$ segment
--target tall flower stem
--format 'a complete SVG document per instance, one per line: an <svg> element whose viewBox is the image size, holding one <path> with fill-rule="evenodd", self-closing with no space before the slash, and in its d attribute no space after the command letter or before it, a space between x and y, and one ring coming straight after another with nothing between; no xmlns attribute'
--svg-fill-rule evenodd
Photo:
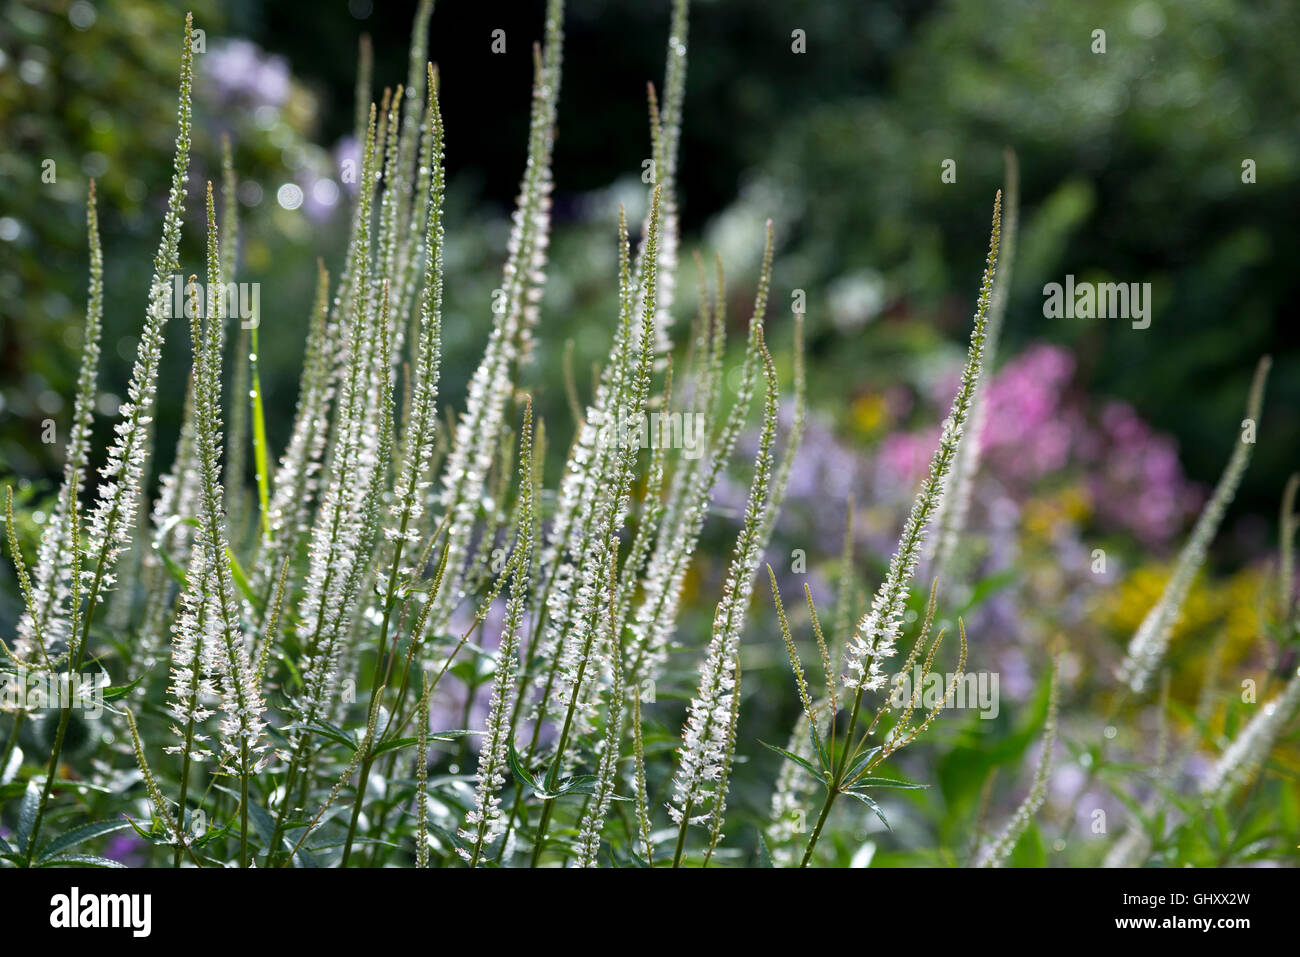
<svg viewBox="0 0 1300 957"><path fill-rule="evenodd" d="M249 819L249 753L246 739L241 747L241 801L240 805L241 821L240 844L240 861L241 867L247 868L250 863L248 841Z"/></svg>
<svg viewBox="0 0 1300 957"><path fill-rule="evenodd" d="M859 690L855 697L843 742L839 759L832 768L832 780L827 789L827 795L810 836L809 841L800 864L801 869L808 866L821 833L840 790L845 768L848 764L851 742L858 722L863 691Z"/></svg>

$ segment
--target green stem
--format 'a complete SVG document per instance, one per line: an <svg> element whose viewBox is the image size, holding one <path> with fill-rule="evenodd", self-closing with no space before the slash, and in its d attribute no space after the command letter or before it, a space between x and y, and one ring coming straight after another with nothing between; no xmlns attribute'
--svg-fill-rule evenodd
<svg viewBox="0 0 1300 957"><path fill-rule="evenodd" d="M187 724L185 736L185 748L182 765L177 814L177 835L185 835L185 813L191 764L191 753L195 720L191 717ZM173 868L179 868L183 855L184 847L182 843L174 850Z"/></svg>
<svg viewBox="0 0 1300 957"><path fill-rule="evenodd" d="M247 739L241 745L241 832L240 855L241 867L247 868L250 863L248 848L249 802L249 783L248 750Z"/></svg>
<svg viewBox="0 0 1300 957"><path fill-rule="evenodd" d="M409 515L404 515L400 527L385 594L385 607L379 635L376 660L367 715L367 727L379 703L379 693L384 672L384 666L387 656L387 633L393 609L396 605L393 594L396 585ZM349 859L373 761L369 745L360 770L349 828L340 863L340 867L345 867Z"/></svg>
<svg viewBox="0 0 1300 957"><path fill-rule="evenodd" d="M66 702L61 710L60 719L48 766L41 799L33 822L26 849L24 866L31 866L42 821L49 802L53 780L56 775L71 715L71 702ZM102 583L107 551L101 550L99 557L82 628L81 637L74 654L71 645L68 650L68 669L69 689L72 685L72 678L81 667L97 600ZM116 518L117 512L115 508L110 517ZM109 523L110 531L115 523ZM74 568L80 567L74 561Z"/></svg>
<svg viewBox="0 0 1300 957"><path fill-rule="evenodd" d="M570 696L570 701L554 758L545 780L545 786L548 792L554 788L567 745L589 655L594 632L587 638L582 660ZM555 798L548 798L543 804L532 854L530 867L536 867L539 862L546 832L553 812Z"/></svg>
<svg viewBox="0 0 1300 957"><path fill-rule="evenodd" d="M37 813L26 845L24 867L30 867L33 859L42 819L48 804L53 780L56 774L72 710L66 706L61 709L60 718Z"/></svg>
<svg viewBox="0 0 1300 957"><path fill-rule="evenodd" d="M678 835L672 863L672 868L679 868L684 851L687 834L689 825L690 813L693 808L693 802L688 800L683 807L683 815L681 824Z"/></svg>
<svg viewBox="0 0 1300 957"><path fill-rule="evenodd" d="M347 866L355 836L360 812L362 807L366 784L373 761L373 757L369 753L369 747L367 747L367 755L364 759L359 774L357 792L353 807L346 839L340 863L341 868Z"/></svg>
<svg viewBox="0 0 1300 957"><path fill-rule="evenodd" d="M840 790L843 777L847 769L852 739L858 722L863 693L860 688L855 697L849 723L844 737L839 760L832 768L832 780L827 790L827 795L799 866L804 869L809 865L814 850L823 828Z"/></svg>
<svg viewBox="0 0 1300 957"><path fill-rule="evenodd" d="M270 844L268 848L265 866L269 868L274 866L278 851L283 837L288 808L292 802L292 793L299 771L299 761L296 753L286 773L284 795L277 813L275 826Z"/></svg>

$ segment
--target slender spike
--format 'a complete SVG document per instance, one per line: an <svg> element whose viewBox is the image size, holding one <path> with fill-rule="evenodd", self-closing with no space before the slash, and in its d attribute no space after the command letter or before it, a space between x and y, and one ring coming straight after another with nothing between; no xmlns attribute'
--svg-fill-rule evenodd
<svg viewBox="0 0 1300 957"><path fill-rule="evenodd" d="M1047 784L1052 764L1052 754L1055 744L1059 703L1060 652L1054 655L1048 711L1040 755L1030 790L998 837L985 847L975 862L977 867L1000 867L1004 865L1038 810L1046 799Z"/></svg>
<svg viewBox="0 0 1300 957"><path fill-rule="evenodd" d="M438 620L443 620L464 597L465 562L508 399L513 393L514 366L529 353L531 330L536 321L545 277L546 250L549 241L552 180L551 166L556 112L561 76L563 0L548 0L545 49L538 59L531 114L528 158L513 221L498 307L485 353L470 382L466 409L458 424L446 468L441 504L454 517L448 530L449 578L439 597Z"/></svg>
<svg viewBox="0 0 1300 957"><path fill-rule="evenodd" d="M115 439L109 449L88 524L86 550L90 558L90 581L86 596L90 606L82 629L87 632L95 609L116 582L115 569L119 558L128 549L142 504L145 466L153 443L153 419L159 363L172 290L171 278L179 269L179 249L189 160L193 69L193 17L187 13L178 98L178 128L172 176L162 234L154 263L148 308L139 340L137 357L127 389L128 401L119 408L121 419L115 428Z"/></svg>
<svg viewBox="0 0 1300 957"><path fill-rule="evenodd" d="M535 541L534 529L537 522L534 476L535 466L532 405L529 401L525 406L519 461L519 521L509 569L510 584L505 619L496 658L496 667L485 741L479 755L474 807L468 812L461 836L471 847L459 851L472 867L478 865L484 849L499 837L502 830L500 793L508 773L509 754L514 745L514 704L519 691L518 667L521 632L530 584L531 557Z"/></svg>
<svg viewBox="0 0 1300 957"><path fill-rule="evenodd" d="M1254 445L1271 359L1266 355L1258 363L1251 386L1241 433L1227 465L1178 557L1160 598L1148 613L1130 642L1126 656L1118 671L1118 678L1135 693L1140 693L1163 659L1183 605L1226 511L1249 464Z"/></svg>
<svg viewBox="0 0 1300 957"><path fill-rule="evenodd" d="M1004 151L1006 189L1002 223L1002 240L987 327L984 363L972 398L968 434L959 447L946 484L947 490L937 519L933 550L935 557L930 573L932 578L944 578L952 565L960 538L964 532L975 480L980 464L981 448L980 443L987 411L983 399L996 357L1001 331L1008 305L1018 229L1019 194L1019 169L1016 154L1009 148Z"/></svg>
<svg viewBox="0 0 1300 957"><path fill-rule="evenodd" d="M760 534L773 503L771 499L773 464L779 390L774 365L760 331L759 340L766 384L762 430L742 528L737 539L722 596L715 613L712 638L705 658L699 667L699 685L689 707L681 744L670 814L680 828L674 866L680 866L688 824L707 822L721 807L725 796L717 787L724 764L730 761L734 741L729 740L727 722L718 717L730 713L735 687L741 629L761 554Z"/></svg>
<svg viewBox="0 0 1300 957"><path fill-rule="evenodd" d="M78 522L81 508L80 495L84 487L89 458L90 434L93 423L103 310L103 256L100 240L95 185L92 178L87 199L87 223L89 258L89 283L80 369L68 440L65 450L62 484L54 507L42 533L33 580L13 652L17 659L27 660L35 651L42 659L66 645L72 632L68 627L69 603L72 585L67 568L71 555L68 547L72 526Z"/></svg>
<svg viewBox="0 0 1300 957"><path fill-rule="evenodd" d="M234 367L231 380L230 425L224 476L227 515L234 521L243 521L242 517L251 514L251 497L244 485L247 474L247 451L249 443L249 413L251 332L237 313L229 317L239 323L234 354ZM223 238L220 277L221 287L228 297L237 290L234 285L239 243L239 225L237 182L229 137L222 134L222 206L221 229Z"/></svg>
<svg viewBox="0 0 1300 957"><path fill-rule="evenodd" d="M635 762L635 792L636 812L643 852L647 863L650 867L654 866L653 844L645 761L641 695L639 686L633 688L634 703L633 743Z"/></svg>
<svg viewBox="0 0 1300 957"><path fill-rule="evenodd" d="M774 603L782 636L786 647L787 654L805 717L815 725L817 721L813 703L809 695L803 667L798 654L780 595L779 585L772 567L768 563L767 568Z"/></svg>
<svg viewBox="0 0 1300 957"><path fill-rule="evenodd" d="M846 652L845 688L856 692L859 701L863 692L878 690L886 683L885 662L895 654L904 611L928 526L933 520L943 498L944 480L950 469L961 440L982 366L987 329L987 318L999 253L1002 197L1000 190L995 198L990 246L976 311L967 360L949 416L944 423L939 445L906 522L888 571Z"/></svg>
<svg viewBox="0 0 1300 957"><path fill-rule="evenodd" d="M428 737L430 717L430 703L429 682L426 674L424 678L422 693L417 710L417 739L416 772L417 781L416 796L417 819L416 838L416 867L427 869L429 858L428 821Z"/></svg>

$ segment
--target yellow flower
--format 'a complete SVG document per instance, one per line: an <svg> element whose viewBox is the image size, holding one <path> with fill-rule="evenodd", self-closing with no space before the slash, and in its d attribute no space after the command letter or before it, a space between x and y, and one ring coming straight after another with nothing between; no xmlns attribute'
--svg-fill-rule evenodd
<svg viewBox="0 0 1300 957"><path fill-rule="evenodd" d="M862 434L870 436L876 434L887 424L888 416L888 408L883 395L872 393L858 397L850 406L850 418L853 427Z"/></svg>
<svg viewBox="0 0 1300 957"><path fill-rule="evenodd" d="M1051 539L1061 524L1081 525L1091 514L1091 503L1086 491L1080 486L1070 486L1030 501L1025 507L1023 514L1022 531L1030 541Z"/></svg>

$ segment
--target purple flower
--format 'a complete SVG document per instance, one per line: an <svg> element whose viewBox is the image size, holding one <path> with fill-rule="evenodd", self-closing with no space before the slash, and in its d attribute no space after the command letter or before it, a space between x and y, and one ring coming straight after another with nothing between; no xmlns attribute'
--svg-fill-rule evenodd
<svg viewBox="0 0 1300 957"><path fill-rule="evenodd" d="M280 107L287 101L291 89L290 71L286 60L282 56L266 54L257 44L241 39L233 39L213 49L205 59L205 69L201 75L205 77L210 88L219 100L247 107L269 106Z"/></svg>
<svg viewBox="0 0 1300 957"><path fill-rule="evenodd" d="M148 861L145 842L132 830L114 833L108 840L104 850L103 856L108 859L116 861L130 867L142 867L147 865Z"/></svg>
<svg viewBox="0 0 1300 957"><path fill-rule="evenodd" d="M1063 405L1063 396L1074 371L1074 360L1066 351L1054 346L1036 345L1006 364L990 383L985 397L986 411L981 439L984 457L999 476L1012 480L1031 481L1064 468L1069 458L1073 440L1080 430L1078 414Z"/></svg>
<svg viewBox="0 0 1300 957"><path fill-rule="evenodd" d="M1147 545L1163 544L1179 531L1185 518L1199 506L1201 496L1197 488L1185 480L1177 454L1177 445L1171 437L1156 433L1124 402L1111 402L1102 410L1099 430L1090 450L1096 469L1089 475L1089 486L1100 517L1114 525L1127 529Z"/></svg>

